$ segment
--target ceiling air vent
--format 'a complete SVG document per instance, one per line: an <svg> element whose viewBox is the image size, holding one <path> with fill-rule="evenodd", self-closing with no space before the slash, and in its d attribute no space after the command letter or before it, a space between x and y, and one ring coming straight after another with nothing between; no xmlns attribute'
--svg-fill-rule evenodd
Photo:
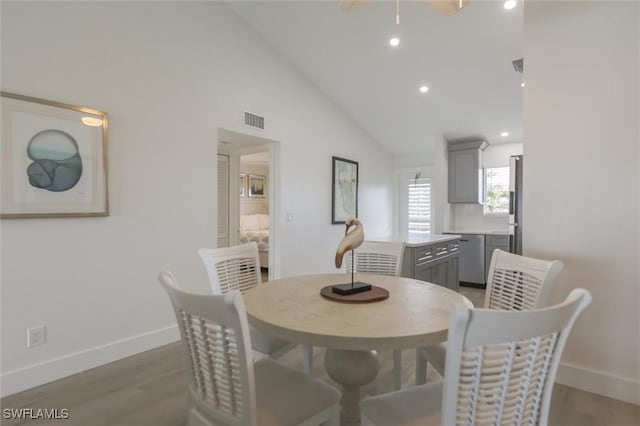
<svg viewBox="0 0 640 426"><path fill-rule="evenodd" d="M512 63L515 71L521 73L523 73L523 58L521 58L517 60L513 60Z"/></svg>
<svg viewBox="0 0 640 426"><path fill-rule="evenodd" d="M264 117L248 112L244 111L244 123L245 125L250 127L259 129L264 130L265 121Z"/></svg>

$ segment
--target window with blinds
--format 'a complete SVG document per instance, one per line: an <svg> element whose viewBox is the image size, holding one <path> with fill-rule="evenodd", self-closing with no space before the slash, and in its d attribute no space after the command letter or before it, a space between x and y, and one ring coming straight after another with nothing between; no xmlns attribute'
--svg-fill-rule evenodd
<svg viewBox="0 0 640 426"><path fill-rule="evenodd" d="M485 214L508 214L509 204L509 167L499 167L495 168L485 168Z"/></svg>
<svg viewBox="0 0 640 426"><path fill-rule="evenodd" d="M408 215L407 226L408 236L418 236L431 233L431 178L409 178L407 183L408 193L408 200L407 211Z"/></svg>

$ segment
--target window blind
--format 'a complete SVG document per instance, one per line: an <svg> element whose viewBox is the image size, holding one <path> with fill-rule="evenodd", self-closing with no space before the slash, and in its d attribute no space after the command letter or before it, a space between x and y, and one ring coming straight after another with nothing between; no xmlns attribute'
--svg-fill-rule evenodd
<svg viewBox="0 0 640 426"><path fill-rule="evenodd" d="M431 233L431 178L409 178L407 183L408 187L408 219L407 223L409 236L413 236L427 234Z"/></svg>

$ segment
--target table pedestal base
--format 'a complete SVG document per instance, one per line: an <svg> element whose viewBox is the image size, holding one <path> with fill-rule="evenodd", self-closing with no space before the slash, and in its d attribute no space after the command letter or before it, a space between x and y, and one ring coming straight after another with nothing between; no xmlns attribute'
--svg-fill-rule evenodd
<svg viewBox="0 0 640 426"><path fill-rule="evenodd" d="M345 426L360 425L360 410L359 405L361 394L361 386L369 383L375 379L379 368L378 359L376 351L355 351L331 349L327 349L325 356L325 367L326 371L331 378L341 385L341 426Z"/></svg>

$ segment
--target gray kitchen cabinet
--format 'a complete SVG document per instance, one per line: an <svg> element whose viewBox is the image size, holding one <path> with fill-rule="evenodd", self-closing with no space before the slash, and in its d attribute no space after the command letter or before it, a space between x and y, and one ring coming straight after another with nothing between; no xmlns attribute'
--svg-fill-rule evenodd
<svg viewBox="0 0 640 426"><path fill-rule="evenodd" d="M453 240L409 246L406 246L404 256L402 272L402 276L436 284L446 287L455 291L459 291L458 274L458 266L459 240Z"/></svg>
<svg viewBox="0 0 640 426"><path fill-rule="evenodd" d="M432 272L433 263L429 263L421 265L415 266L413 277L409 277L419 280L428 282L432 282Z"/></svg>
<svg viewBox="0 0 640 426"><path fill-rule="evenodd" d="M432 269L432 283L447 287L448 282L447 277L449 266L449 259L444 259L446 260L437 261L433 264Z"/></svg>
<svg viewBox="0 0 640 426"><path fill-rule="evenodd" d="M457 256L453 256L449 259L447 273L447 282L446 287L459 292L459 274L458 270L459 266L459 257Z"/></svg>
<svg viewBox="0 0 640 426"><path fill-rule="evenodd" d="M482 185L483 181L482 176L482 152L489 144L485 141L465 141L461 142L449 142L448 147L448 203L483 203L483 198Z"/></svg>
<svg viewBox="0 0 640 426"><path fill-rule="evenodd" d="M498 249L509 252L508 235L486 235L485 240L485 279L489 278L488 277L489 269L493 252L496 249Z"/></svg>

